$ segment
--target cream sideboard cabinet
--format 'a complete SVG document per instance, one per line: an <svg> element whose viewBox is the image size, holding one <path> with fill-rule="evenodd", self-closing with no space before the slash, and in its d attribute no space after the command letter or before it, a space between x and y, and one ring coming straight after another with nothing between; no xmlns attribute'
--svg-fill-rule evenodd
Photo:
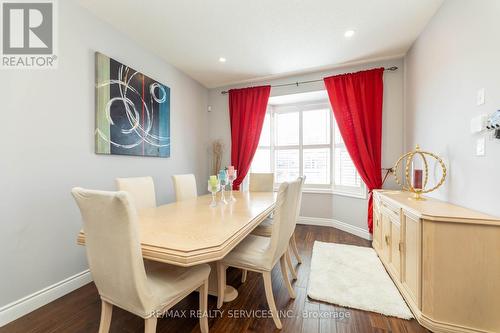
<svg viewBox="0 0 500 333"><path fill-rule="evenodd" d="M448 203L430 198L422 201L415 201L409 192L379 190L374 192L373 247L420 324L434 332L500 332L500 219Z"/></svg>

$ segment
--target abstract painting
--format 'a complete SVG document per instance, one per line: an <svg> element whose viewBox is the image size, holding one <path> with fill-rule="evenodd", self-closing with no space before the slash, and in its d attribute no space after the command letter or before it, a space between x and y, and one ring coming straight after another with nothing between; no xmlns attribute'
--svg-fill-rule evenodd
<svg viewBox="0 0 500 333"><path fill-rule="evenodd" d="M140 156L170 157L170 88L139 72L103 54L96 52L95 56L96 72L96 109L95 150L97 154L129 155Z"/></svg>

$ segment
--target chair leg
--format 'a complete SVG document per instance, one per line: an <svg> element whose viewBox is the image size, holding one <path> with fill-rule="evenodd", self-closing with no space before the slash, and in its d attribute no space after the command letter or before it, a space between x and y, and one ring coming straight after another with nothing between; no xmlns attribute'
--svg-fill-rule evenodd
<svg viewBox="0 0 500 333"><path fill-rule="evenodd" d="M200 316L200 329L202 333L209 333L208 322L208 281L207 279L201 287L200 285L199 292L199 305L201 313Z"/></svg>
<svg viewBox="0 0 500 333"><path fill-rule="evenodd" d="M282 324L279 318L273 295L272 286L271 272L263 272L262 274L263 276L265 291L267 302L272 314L273 320L277 328L280 329L282 328Z"/></svg>
<svg viewBox="0 0 500 333"><path fill-rule="evenodd" d="M289 269L291 271L292 277L293 280L297 280L297 274L294 267L293 266L290 255L288 248L284 255Z"/></svg>
<svg viewBox="0 0 500 333"><path fill-rule="evenodd" d="M218 293L217 308L219 309L222 307L224 299L224 295L226 284L226 268L224 264L218 260L217 265L218 288Z"/></svg>
<svg viewBox="0 0 500 333"><path fill-rule="evenodd" d="M242 272L241 282L244 283L246 282L247 276L248 271L243 269Z"/></svg>
<svg viewBox="0 0 500 333"><path fill-rule="evenodd" d="M291 298L294 299L296 298L295 292L292 286L288 277L288 274L286 266L286 258L285 260L286 254L288 252L285 252L280 259L280 266L282 274L283 279L286 286L288 290L288 292Z"/></svg>
<svg viewBox="0 0 500 333"><path fill-rule="evenodd" d="M295 256L298 263L301 264L302 262L301 257L300 257L296 242L295 238L295 234L293 234L290 240L290 244L293 252L294 252L294 256Z"/></svg>
<svg viewBox="0 0 500 333"><path fill-rule="evenodd" d="M100 320L99 333L108 333L110 327L112 315L113 305L103 300L101 300L101 316Z"/></svg>
<svg viewBox="0 0 500 333"><path fill-rule="evenodd" d="M146 319L145 320L145 327L144 332L147 333L155 333L156 331L157 321L157 317L155 316L153 316Z"/></svg>

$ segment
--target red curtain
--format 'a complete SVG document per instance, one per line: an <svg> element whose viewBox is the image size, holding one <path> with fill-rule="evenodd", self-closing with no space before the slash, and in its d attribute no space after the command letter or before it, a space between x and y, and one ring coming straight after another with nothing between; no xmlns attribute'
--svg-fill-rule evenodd
<svg viewBox="0 0 500 333"><path fill-rule="evenodd" d="M260 86L256 87L229 90L229 107L231 130L231 163L238 172L237 178L233 184L234 189L238 190L242 181L247 174L257 148L266 112L271 86Z"/></svg>
<svg viewBox="0 0 500 333"><path fill-rule="evenodd" d="M382 114L383 88L383 77L384 67L371 70L323 78L338 126L348 152L360 176L367 186L369 190L368 217L368 226L371 234L373 227L372 204L372 190L381 188L382 184L381 167Z"/></svg>

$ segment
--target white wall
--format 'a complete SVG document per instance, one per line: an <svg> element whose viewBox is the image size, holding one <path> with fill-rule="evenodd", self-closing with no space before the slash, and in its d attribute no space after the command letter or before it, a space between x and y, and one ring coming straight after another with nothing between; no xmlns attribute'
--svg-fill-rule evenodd
<svg viewBox="0 0 500 333"><path fill-rule="evenodd" d="M393 72L385 72L384 77L383 133L382 167L391 167L401 154L403 147L403 134L402 130L403 118L403 63L402 59L389 60L346 67L320 72L277 79L269 81L238 85L213 89L209 91L208 103L212 108L208 118L210 130L208 134L209 142L220 138L226 143L226 151L222 165L230 164L230 128L228 108L228 95L222 95L221 91L234 88L267 84L275 85L285 83L318 79L328 76L343 73L378 67L398 66L400 70ZM302 216L333 219L367 230L367 200L328 194L314 194L306 193L303 197L303 202L301 212ZM321 90L325 90L323 82L294 86L272 88L270 96L275 96ZM390 188L394 186L391 178L387 183Z"/></svg>
<svg viewBox="0 0 500 333"><path fill-rule="evenodd" d="M486 135L486 156L477 158L474 153L476 140L482 135L470 134L470 122L471 118L500 109L500 42L500 26L498 22L500 11L500 2L496 0L470 1L466 0L448 0L443 5L409 51L406 58L406 109L405 114L406 147L410 150L417 142L424 149L434 152L445 158L449 168L449 176L444 186L430 195L464 206L499 216L500 193L498 189L498 172L500 164L500 140L493 140L490 135ZM476 106L476 93L479 88L486 88L486 103L481 106Z"/></svg>
<svg viewBox="0 0 500 333"><path fill-rule="evenodd" d="M199 180L208 178L206 141L207 133L207 89L170 65L140 48L134 43L71 1L59 1L59 68L55 70L6 70L0 72L0 109L3 125L0 133L2 145L0 163L0 307L86 269L87 265L83 247L76 245L76 237L81 225L79 212L70 194L73 185L99 189L114 189L114 177L150 175L154 177L159 204L174 200L171 178L171 174L193 172ZM153 158L94 155L94 51L99 51L124 63L158 80L171 88L171 158ZM207 190L201 185L199 191Z"/></svg>

